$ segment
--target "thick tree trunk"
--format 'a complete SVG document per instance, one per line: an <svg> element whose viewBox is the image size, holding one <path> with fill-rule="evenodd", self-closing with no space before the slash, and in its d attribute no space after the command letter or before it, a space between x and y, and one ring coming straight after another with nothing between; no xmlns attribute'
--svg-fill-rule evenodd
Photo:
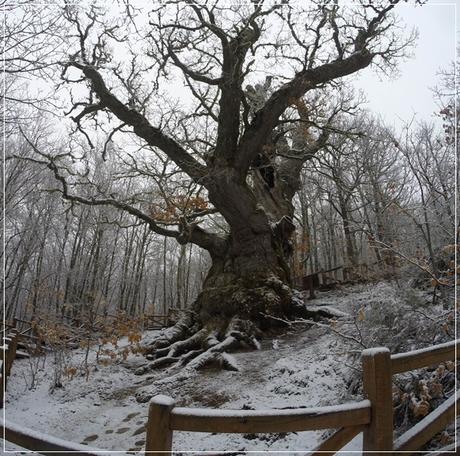
<svg viewBox="0 0 460 456"><path fill-rule="evenodd" d="M203 290L199 296L195 305L202 323L210 319L230 319L236 316L240 318L259 323L264 326L269 323L264 315L268 315L281 317L291 313L292 297L288 261L281 247L283 241L268 233L249 236L247 233L244 241L240 239L232 244L224 256L213 258L213 263L203 286Z"/></svg>
<svg viewBox="0 0 460 456"><path fill-rule="evenodd" d="M296 298L296 292L292 289L289 262L292 253L291 238L295 230L292 218L294 208L291 202L299 183L293 170L300 171L297 161L292 160L291 167L286 167L281 180L281 171L270 187L257 170L251 176L251 186L233 169L222 163L216 164L208 188L209 201L218 209L228 224L230 232L226 239L222 237L210 242L208 250L212 259L212 265L204 282L202 290L188 312L172 327L168 329L147 348L147 355L153 362L138 369L138 374L170 364L187 364L189 368L195 369L214 362L231 369L236 368L226 351L242 345L258 347L257 337L268 327L283 324L284 319L297 315L309 316L301 299Z"/></svg>
<svg viewBox="0 0 460 456"><path fill-rule="evenodd" d="M225 367L235 369L234 363L230 361L226 351L241 346L249 346L258 347L257 339L263 330L282 324L283 319L298 315L306 316L302 301L296 297L296 293L290 286L287 250L283 248L287 241L285 237L289 229L276 226L266 232L254 233L250 230L230 234L227 249L218 255L212 255L212 265L204 282L202 290L189 311L185 312L176 325L164 331L161 337L156 339L147 348L147 357L153 361L137 370L138 374L170 364L185 364L194 369L216 362Z"/></svg>

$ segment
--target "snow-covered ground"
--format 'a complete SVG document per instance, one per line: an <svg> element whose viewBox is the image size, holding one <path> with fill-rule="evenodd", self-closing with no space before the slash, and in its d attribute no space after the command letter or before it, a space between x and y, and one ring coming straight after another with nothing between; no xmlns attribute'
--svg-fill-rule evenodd
<svg viewBox="0 0 460 456"><path fill-rule="evenodd" d="M142 376L134 376L134 368L145 360L140 356L130 355L126 361L98 367L87 379L81 376L65 380L63 387L49 391L53 378L53 358L49 355L39 373L37 386L32 390L27 387L30 369L28 360L15 361L7 389L6 420L64 439L102 449L140 452L144 447L148 404L136 402L135 392L151 388L152 392L166 394L176 399L178 406L235 409L258 409L333 405L346 402L346 379L350 369L341 343L325 329L301 327L266 337L262 342L260 350L234 353L240 368L238 372L206 369L187 381L174 382L157 390L154 382L166 374L164 370ZM325 431L282 434L251 435L174 432L174 451L267 451L306 452L320 441ZM314 305L330 305L347 313L357 302L375 299L384 291L378 286L369 285L357 288L321 293ZM77 365L83 358L83 350L73 350L71 365ZM343 450L358 451L360 447L359 436Z"/></svg>

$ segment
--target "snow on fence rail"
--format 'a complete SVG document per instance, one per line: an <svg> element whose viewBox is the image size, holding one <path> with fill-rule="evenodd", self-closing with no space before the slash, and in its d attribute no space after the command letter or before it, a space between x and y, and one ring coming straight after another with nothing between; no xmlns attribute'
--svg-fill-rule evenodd
<svg viewBox="0 0 460 456"><path fill-rule="evenodd" d="M457 355L455 347L460 342L456 341L452 341L447 343L441 344L434 346L405 353L396 354L391 356L392 373L395 374L417 369L434 364L437 362L451 360L455 360Z"/></svg>
<svg viewBox="0 0 460 456"><path fill-rule="evenodd" d="M237 433L293 432L323 429L340 429L320 444L309 456L317 455L319 451L337 452L357 435L363 431L363 455L381 455L392 450L409 452L417 450L433 436L455 418L455 399L451 398L402 436L393 445L392 374L399 373L458 358L457 348L460 341L456 340L449 343L392 356L387 348L382 347L364 350L362 354L363 378L363 387L367 400L352 404L311 409L255 410L227 410L199 409L175 407L175 401L171 398L161 395L155 397L150 401L146 445L146 454L171 454L174 431Z"/></svg>
<svg viewBox="0 0 460 456"><path fill-rule="evenodd" d="M370 423L370 401L365 400L360 402L342 405L317 408L303 408L278 410L274 409L264 410L230 410L175 408L171 411L170 426L173 430L205 432L244 433L267 433L292 432L323 429L327 426L333 428L339 428L352 423L357 425ZM153 403L153 407L161 406L157 396Z"/></svg>
<svg viewBox="0 0 460 456"><path fill-rule="evenodd" d="M8 441L17 444L23 448L27 448L44 455L54 456L58 455L62 456L74 453L86 456L99 456L103 453L111 453L111 451L92 448L85 445L75 443L67 441L36 431L18 425L8 420L5 422L0 417L0 422L4 430L4 438ZM117 453L117 455L123 456L126 453Z"/></svg>
<svg viewBox="0 0 460 456"><path fill-rule="evenodd" d="M406 455L415 452L454 419L459 400L454 396L447 400L394 442L393 437L392 375L398 373L432 365L447 360L454 360L460 357L458 349L460 339L449 343L401 354L391 355L387 348L376 348L364 350L362 354L363 376L363 388L367 399L357 403L317 408L310 408L258 410L226 410L186 408L176 407L173 399L162 395L154 397L150 402L145 454L172 454L173 434L174 430L198 432L243 433L292 432L339 428L336 432L318 445L309 456L316 456L325 451L334 454L361 432L363 433L363 454L381 456L390 451L402 452ZM7 441L43 454L56 449L64 454L82 446L21 428L10 422L2 423ZM95 450L83 447L83 454L94 456L97 452L111 453L104 450Z"/></svg>

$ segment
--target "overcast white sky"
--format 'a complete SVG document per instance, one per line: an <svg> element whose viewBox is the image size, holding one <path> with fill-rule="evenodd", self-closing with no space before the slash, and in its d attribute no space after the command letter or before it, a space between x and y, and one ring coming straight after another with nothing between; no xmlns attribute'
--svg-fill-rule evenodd
<svg viewBox="0 0 460 456"><path fill-rule="evenodd" d="M356 87L362 89L368 101L367 107L384 118L387 123L399 126L412 118L416 113L419 118L430 119L436 109L432 93L429 88L435 86L439 81L437 74L441 68L447 68L456 58L456 31L460 24L460 20L455 18L460 14L460 0L427 0L426 4L414 7L413 0L397 6L396 10L407 25L408 31L415 26L420 33L414 51L414 57L405 62L399 63L399 74L392 78L377 73L375 69L367 68L353 76ZM109 2L114 0L103 0Z"/></svg>
<svg viewBox="0 0 460 456"><path fill-rule="evenodd" d="M436 108L433 99L432 93L428 88L435 86L439 81L437 74L440 68L445 68L455 60L456 34L456 16L459 12L460 6L453 0L443 1L429 0L426 4L420 7L415 7L411 5L402 5L398 7L400 15L409 28L416 26L419 32L419 38L416 45L413 58L399 65L400 76L392 79L384 76L380 78L374 70L366 69L357 77L356 86L362 89L369 101L368 106L374 112L382 115L386 121L397 126L405 121L409 121L416 112L418 117L428 119Z"/></svg>

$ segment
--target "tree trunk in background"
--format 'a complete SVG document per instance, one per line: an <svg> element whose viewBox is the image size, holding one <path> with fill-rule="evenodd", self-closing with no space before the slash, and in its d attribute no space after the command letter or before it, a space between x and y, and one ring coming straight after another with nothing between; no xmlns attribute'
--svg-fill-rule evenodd
<svg viewBox="0 0 460 456"><path fill-rule="evenodd" d="M64 268L64 262L66 255L66 248L70 233L70 217L67 212L65 220L64 230L61 248L58 254L59 256L57 267L57 272L55 278L54 285L54 289L56 292L54 310L56 316L61 314L62 310L63 301L64 295L61 290L61 280L63 276L62 272Z"/></svg>
<svg viewBox="0 0 460 456"><path fill-rule="evenodd" d="M132 228L127 231L127 236L128 242L125 251L122 264L122 270L121 277L122 279L120 283L118 301L117 309L122 311L126 311L127 307L126 297L126 293L128 285L128 273L130 265L133 247L134 242L135 232Z"/></svg>
<svg viewBox="0 0 460 456"><path fill-rule="evenodd" d="M176 278L176 298L175 307L179 309L185 308L186 300L185 296L186 294L186 289L187 285L186 280L186 245L184 244L179 246L179 251L177 267Z"/></svg>
<svg viewBox="0 0 460 456"><path fill-rule="evenodd" d="M167 266L167 256L168 238L166 237L164 238L163 249L163 305L162 314L165 315L168 313L167 290L167 276L166 272Z"/></svg>
<svg viewBox="0 0 460 456"><path fill-rule="evenodd" d="M348 263L350 263L347 265L355 268L357 264L356 253L354 236L351 230L350 214L347 203L341 191L339 191L338 195L340 211L340 215L342 219L343 228L345 240L346 251Z"/></svg>

